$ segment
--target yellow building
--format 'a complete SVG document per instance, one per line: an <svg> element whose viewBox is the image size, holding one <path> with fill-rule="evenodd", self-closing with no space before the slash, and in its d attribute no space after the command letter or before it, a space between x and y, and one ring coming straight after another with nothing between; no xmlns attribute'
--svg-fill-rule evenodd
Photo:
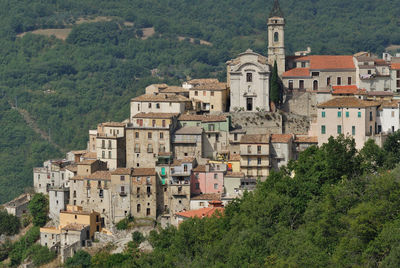
<svg viewBox="0 0 400 268"><path fill-rule="evenodd" d="M236 173L241 172L240 163L240 155L238 154L231 154L227 160L211 160L207 163L224 164L226 164L228 172Z"/></svg>
<svg viewBox="0 0 400 268"><path fill-rule="evenodd" d="M67 205L67 209L60 212L60 219L59 230L71 224L79 224L86 225L90 226L90 238L93 238L95 232L100 232L102 228L100 217L100 213L93 211L89 212L87 211L83 211L81 206Z"/></svg>

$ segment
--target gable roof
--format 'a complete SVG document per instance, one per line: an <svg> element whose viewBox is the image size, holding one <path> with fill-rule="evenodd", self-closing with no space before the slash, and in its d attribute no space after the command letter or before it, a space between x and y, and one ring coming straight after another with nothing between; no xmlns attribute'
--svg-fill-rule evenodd
<svg viewBox="0 0 400 268"><path fill-rule="evenodd" d="M342 86L332 86L333 91L332 93L333 95L342 94L354 94L358 92L358 87L355 85L346 85Z"/></svg>
<svg viewBox="0 0 400 268"><path fill-rule="evenodd" d="M271 134L271 142L274 143L289 143L293 137L293 135L291 134Z"/></svg>
<svg viewBox="0 0 400 268"><path fill-rule="evenodd" d="M227 88L227 84L224 82L219 82L215 83L210 83L200 84L190 89L191 90L204 90L215 91L219 91L226 90Z"/></svg>
<svg viewBox="0 0 400 268"><path fill-rule="evenodd" d="M176 86L168 86L167 88L160 90L160 93L188 93L189 91L189 90L182 87Z"/></svg>
<svg viewBox="0 0 400 268"><path fill-rule="evenodd" d="M268 144L269 142L269 135L267 134L246 134L241 137L240 143L249 144Z"/></svg>
<svg viewBox="0 0 400 268"><path fill-rule="evenodd" d="M355 70L355 66L353 60L353 56L349 55L309 55L311 56L306 56L298 58L294 61L309 61L310 63L310 69L313 70L329 70L346 69L350 69Z"/></svg>
<svg viewBox="0 0 400 268"><path fill-rule="evenodd" d="M152 94L144 94L130 100L133 102L135 101L142 102L186 102L190 101L189 99L183 96L179 95L171 95L163 93L160 93L156 95Z"/></svg>
<svg viewBox="0 0 400 268"><path fill-rule="evenodd" d="M396 70L400 70L400 63L392 63L391 65L391 69Z"/></svg>
<svg viewBox="0 0 400 268"><path fill-rule="evenodd" d="M313 143L317 144L318 142L318 137L316 136L296 136L295 143Z"/></svg>
<svg viewBox="0 0 400 268"><path fill-rule="evenodd" d="M180 115L177 113L154 113L150 112L150 113L141 112L133 116L133 118L153 118L166 119L170 119L174 117L175 116Z"/></svg>
<svg viewBox="0 0 400 268"><path fill-rule="evenodd" d="M222 122L226 121L226 115L204 115L186 114L181 114L178 119L180 121L192 121L211 122Z"/></svg>
<svg viewBox="0 0 400 268"><path fill-rule="evenodd" d="M362 100L354 97L337 97L325 102L318 105L316 106L319 108L364 108L368 107L379 106L380 104L379 102Z"/></svg>
<svg viewBox="0 0 400 268"><path fill-rule="evenodd" d="M289 70L283 73L282 77L311 77L310 74L310 69L308 68L296 68Z"/></svg>
<svg viewBox="0 0 400 268"><path fill-rule="evenodd" d="M206 207L208 208L203 208L195 210L184 211L176 213L176 215L187 218L193 218L198 217L196 218L210 217L217 213L217 211L223 213L224 209L224 207Z"/></svg>

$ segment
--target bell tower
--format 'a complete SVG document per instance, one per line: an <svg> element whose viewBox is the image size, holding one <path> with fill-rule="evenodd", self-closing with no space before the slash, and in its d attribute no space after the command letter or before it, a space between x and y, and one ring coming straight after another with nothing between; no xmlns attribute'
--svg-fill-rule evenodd
<svg viewBox="0 0 400 268"><path fill-rule="evenodd" d="M268 63L273 67L276 60L277 64L278 70L278 75L281 76L285 71L285 52L284 37L284 33L285 21L283 13L280 8L278 0L274 0L274 5L268 19Z"/></svg>

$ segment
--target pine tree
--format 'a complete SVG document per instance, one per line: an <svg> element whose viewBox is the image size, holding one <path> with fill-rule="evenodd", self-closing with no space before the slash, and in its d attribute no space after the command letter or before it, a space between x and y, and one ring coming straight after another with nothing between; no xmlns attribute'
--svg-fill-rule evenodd
<svg viewBox="0 0 400 268"><path fill-rule="evenodd" d="M276 61L275 60L270 81L270 100L277 106L281 104L282 103L283 95L282 88L279 76L278 75L278 70Z"/></svg>

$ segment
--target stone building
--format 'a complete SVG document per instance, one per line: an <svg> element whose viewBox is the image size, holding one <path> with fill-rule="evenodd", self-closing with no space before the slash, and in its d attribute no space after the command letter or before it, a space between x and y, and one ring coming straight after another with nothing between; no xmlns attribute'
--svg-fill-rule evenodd
<svg viewBox="0 0 400 268"><path fill-rule="evenodd" d="M227 103L229 91L226 83L220 82L217 80L216 82L211 79L208 80L202 80L205 81L200 83L189 81L186 87L189 88L189 96L193 103L192 104L195 111L201 113L227 112Z"/></svg>
<svg viewBox="0 0 400 268"><path fill-rule="evenodd" d="M4 204L3 206L7 212L9 214L13 215L17 217L21 217L22 216L28 212L28 205L31 199L31 195L29 194L22 194L16 198Z"/></svg>
<svg viewBox="0 0 400 268"><path fill-rule="evenodd" d="M270 147L270 151L271 167L275 170L279 170L282 166L286 166L289 162L290 160L294 158L293 149L293 135L291 134L271 134Z"/></svg>
<svg viewBox="0 0 400 268"><path fill-rule="evenodd" d="M48 194L49 187L59 187L65 185L66 182L65 169L66 166L70 165L71 162L66 160L49 160L44 162L43 167L35 168L33 169L34 185L35 192L39 193Z"/></svg>
<svg viewBox="0 0 400 268"><path fill-rule="evenodd" d="M230 125L230 117L226 115L197 115L183 114L178 117L180 127L181 126L201 126L204 132L204 137L202 145L202 156L206 158L216 158L220 154L228 152L228 146L229 142L228 140Z"/></svg>
<svg viewBox="0 0 400 268"><path fill-rule="evenodd" d="M392 91L397 93L400 92L400 62L393 62L391 65L391 71L390 73L391 77Z"/></svg>
<svg viewBox="0 0 400 268"><path fill-rule="evenodd" d="M96 142L96 146L97 158L107 163L107 167L112 170L121 167L125 167L126 163L125 127L126 123L110 122L99 124L97 131Z"/></svg>
<svg viewBox="0 0 400 268"><path fill-rule="evenodd" d="M246 129L242 128L234 128L236 129L231 129L229 132L229 150L231 154L239 154L240 150L240 141L242 136L246 134Z"/></svg>
<svg viewBox="0 0 400 268"><path fill-rule="evenodd" d="M61 229L71 224L81 224L89 227L89 236L88 234L89 239L94 239L94 232L100 232L102 229L102 225L100 215L97 211L88 211L84 210L81 206L76 206L68 205L66 210L60 212L60 221L59 228Z"/></svg>
<svg viewBox="0 0 400 268"><path fill-rule="evenodd" d="M271 69L267 61L267 58L248 49L246 52L239 54L238 58L231 60L227 62L227 79L230 90L230 112L241 111L245 111L254 112L258 110L270 111L269 102L269 82Z"/></svg>
<svg viewBox="0 0 400 268"><path fill-rule="evenodd" d="M131 122L128 126L126 132L126 154L127 160L126 167L133 167L154 168L156 162L159 158L163 158L172 154L171 138L172 134L177 127L177 114L173 113L141 113L134 115Z"/></svg>
<svg viewBox="0 0 400 268"><path fill-rule="evenodd" d="M147 94L136 97L131 100L131 111L130 118L131 122L134 120L134 116L139 113L182 113L186 110L191 109L191 101L187 98L183 96L179 95L168 94L162 93L157 94Z"/></svg>
<svg viewBox="0 0 400 268"><path fill-rule="evenodd" d="M274 3L273 9L272 9L268 19L268 63L273 67L276 61L279 75L280 77L285 71L285 52L284 33L285 21L283 13L280 8L278 0L275 0Z"/></svg>
<svg viewBox="0 0 400 268"><path fill-rule="evenodd" d="M69 203L70 194L69 192L69 188L65 187L50 187L49 192L49 216L54 222L58 223L59 219L59 215L60 211L64 211Z"/></svg>
<svg viewBox="0 0 400 268"><path fill-rule="evenodd" d="M246 177L260 179L264 181L269 174L270 166L270 139L269 135L265 134L247 134L242 136L240 143L241 170L245 175Z"/></svg>
<svg viewBox="0 0 400 268"><path fill-rule="evenodd" d="M375 128L375 132L378 134L383 133L387 134L392 133L396 131L400 128L400 122L399 103L396 99L392 101L383 101L378 109L377 113L376 122L377 126Z"/></svg>
<svg viewBox="0 0 400 268"><path fill-rule="evenodd" d="M174 152L175 158L180 159L187 157L193 157L198 158L202 157L203 130L199 125L199 127L195 126L184 126L176 131L173 136L172 141Z"/></svg>
<svg viewBox="0 0 400 268"><path fill-rule="evenodd" d="M112 195L111 202L112 200L111 209L111 213L113 222L116 223L125 218L132 215L131 208L132 179L132 175L133 169L131 168L118 168L111 172L111 189Z"/></svg>

